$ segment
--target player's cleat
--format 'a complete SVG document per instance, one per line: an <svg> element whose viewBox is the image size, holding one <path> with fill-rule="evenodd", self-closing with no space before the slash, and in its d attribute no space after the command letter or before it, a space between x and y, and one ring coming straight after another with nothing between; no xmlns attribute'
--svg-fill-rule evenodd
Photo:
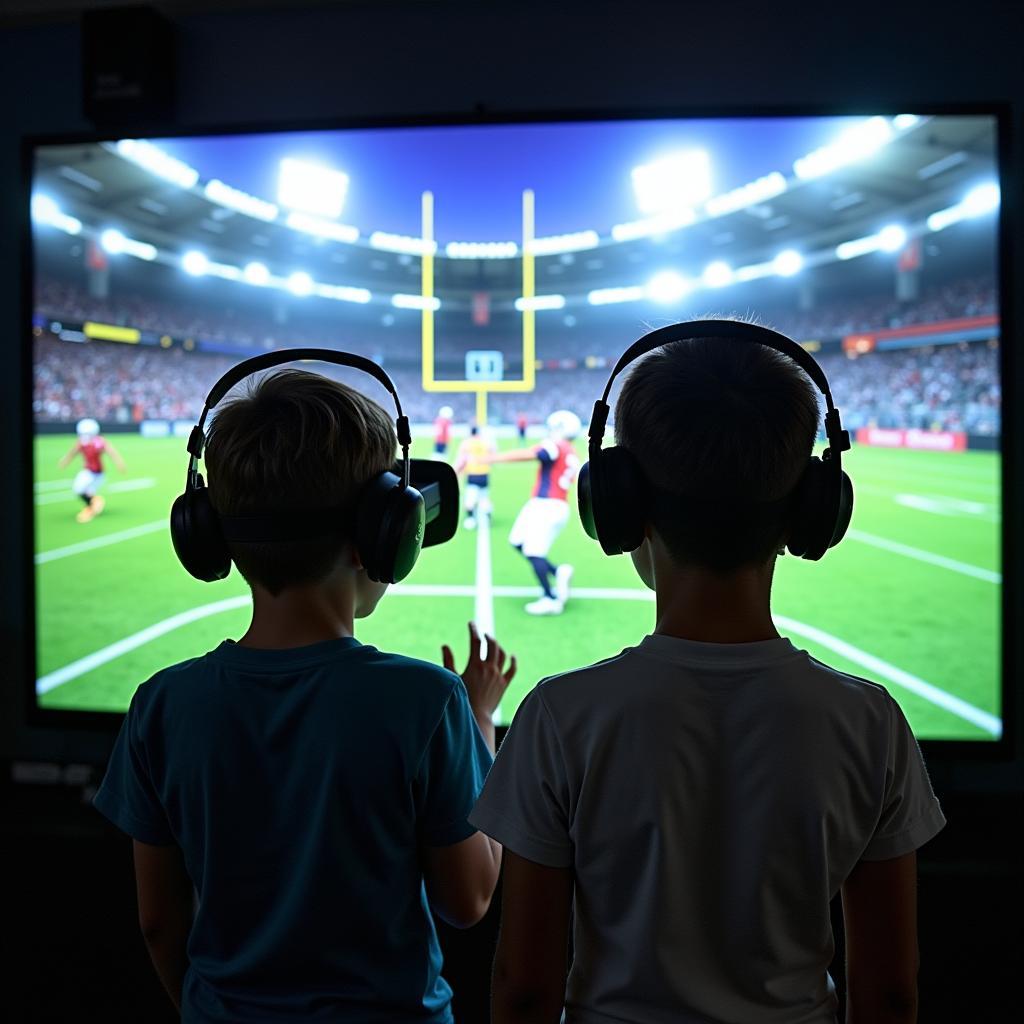
<svg viewBox="0 0 1024 1024"><path fill-rule="evenodd" d="M557 599L564 605L569 596L569 586L574 571L572 566L568 564L562 564L557 567L555 574L555 583L554 587Z"/></svg>
<svg viewBox="0 0 1024 1024"><path fill-rule="evenodd" d="M537 616L548 615L557 615L562 613L563 609L563 602L557 599L544 595L537 600L526 605L524 610L529 614Z"/></svg>
<svg viewBox="0 0 1024 1024"><path fill-rule="evenodd" d="M470 530L474 530L477 524L475 518L471 517L467 517L464 521L463 525L465 529Z"/></svg>
<svg viewBox="0 0 1024 1024"><path fill-rule="evenodd" d="M87 505L78 512L76 516L76 521L83 524L89 522L96 514L91 505Z"/></svg>
<svg viewBox="0 0 1024 1024"><path fill-rule="evenodd" d="M91 499L90 508L91 508L93 517L100 514L105 509L105 499L100 495L96 495Z"/></svg>

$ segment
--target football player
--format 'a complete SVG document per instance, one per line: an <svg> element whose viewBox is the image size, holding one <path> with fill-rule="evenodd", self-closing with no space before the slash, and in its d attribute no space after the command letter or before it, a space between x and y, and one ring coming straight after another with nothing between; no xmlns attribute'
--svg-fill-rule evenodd
<svg viewBox="0 0 1024 1024"><path fill-rule="evenodd" d="M104 480L103 454L109 454L121 472L125 471L125 464L120 454L112 444L100 435L100 427L95 419L86 418L79 421L76 426L77 440L59 463L60 468L66 468L77 455L82 455L84 466L75 476L72 487L75 494L81 498L85 506L75 515L78 523L87 523L103 511L106 502L98 492Z"/></svg>
<svg viewBox="0 0 1024 1024"><path fill-rule="evenodd" d="M446 405L440 408L438 415L434 422L434 438L435 442L434 459L441 460L445 458L450 438L453 417L454 413L451 406Z"/></svg>
<svg viewBox="0 0 1024 1024"><path fill-rule="evenodd" d="M490 459L497 453L493 442L482 434L478 426L474 424L470 429L470 435L461 442L454 467L457 475L466 477L465 498L466 517L463 524L466 529L475 529L477 522L477 510L483 515L489 515L492 509L489 494Z"/></svg>

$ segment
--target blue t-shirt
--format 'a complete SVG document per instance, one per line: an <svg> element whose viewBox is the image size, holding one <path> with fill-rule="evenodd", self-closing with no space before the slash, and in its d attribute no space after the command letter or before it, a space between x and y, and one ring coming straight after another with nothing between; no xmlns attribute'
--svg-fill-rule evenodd
<svg viewBox="0 0 1024 1024"><path fill-rule="evenodd" d="M441 955L425 892L418 847L451 845L475 833L467 819L492 761L459 677L435 665L378 651L349 637L289 650L254 650L226 641L207 655L163 670L136 690L94 805L119 828L142 843L178 845L198 894L198 909L188 944L190 966L184 983L182 1017L184 1022L271 1021L449 1022L451 990L440 974Z"/></svg>

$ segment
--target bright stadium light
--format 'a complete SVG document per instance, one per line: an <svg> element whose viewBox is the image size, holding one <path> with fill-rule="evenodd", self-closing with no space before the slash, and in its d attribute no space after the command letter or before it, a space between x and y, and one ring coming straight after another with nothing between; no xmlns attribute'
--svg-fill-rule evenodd
<svg viewBox="0 0 1024 1024"><path fill-rule="evenodd" d="M803 267L803 258L800 253L792 249L788 249L779 253L772 262L772 266L775 273L785 277L792 276L800 272Z"/></svg>
<svg viewBox="0 0 1024 1024"><path fill-rule="evenodd" d="M775 268L775 261L770 261L742 266L736 269L735 274L735 281L740 282L747 282L770 276L777 272Z"/></svg>
<svg viewBox="0 0 1024 1024"><path fill-rule="evenodd" d="M907 233L905 229L898 225L888 225L879 232L877 237L878 241L878 248L887 252L893 252L901 248L906 244L907 238Z"/></svg>
<svg viewBox="0 0 1024 1024"><path fill-rule="evenodd" d="M705 285L709 287L716 288L725 286L731 283L734 278L734 273L731 267L725 261L712 261L705 269L702 275L702 280Z"/></svg>
<svg viewBox="0 0 1024 1024"><path fill-rule="evenodd" d="M693 223L697 218L692 208L683 208L670 213L635 221L613 225L611 232L613 239L618 242L622 242L667 233Z"/></svg>
<svg viewBox="0 0 1024 1024"><path fill-rule="evenodd" d="M123 252L126 239L125 235L118 230L110 228L103 231L100 236L100 245L106 252L115 255Z"/></svg>
<svg viewBox="0 0 1024 1024"><path fill-rule="evenodd" d="M32 196L31 205L31 215L34 222L55 227L69 234L78 235L82 229L82 222L76 218L63 213L57 203L49 196L37 193Z"/></svg>
<svg viewBox="0 0 1024 1024"><path fill-rule="evenodd" d="M454 241L446 244L445 255L450 258L461 259L495 259L516 257L520 247L513 241L477 242L468 242Z"/></svg>
<svg viewBox="0 0 1024 1024"><path fill-rule="evenodd" d="M314 287L314 283L312 277L307 273L303 271L294 271L287 279L286 284L289 291L294 295L298 297L306 297L313 293Z"/></svg>
<svg viewBox="0 0 1024 1024"><path fill-rule="evenodd" d="M279 210L276 204L249 194L226 184L218 179L211 179L204 188L204 193L208 199L217 204L237 211L257 219L268 222L276 220Z"/></svg>
<svg viewBox="0 0 1024 1024"><path fill-rule="evenodd" d="M655 214L687 207L705 201L712 192L710 161L708 153L703 150L695 149L673 153L632 169L631 178L638 207L644 214Z"/></svg>
<svg viewBox="0 0 1024 1024"><path fill-rule="evenodd" d="M894 127L900 131L904 131L916 125L921 119L919 115L911 114L899 114L894 117L892 122Z"/></svg>
<svg viewBox="0 0 1024 1024"><path fill-rule="evenodd" d="M123 139L116 142L115 150L123 157L154 174L185 189L193 189L199 178L199 172L187 164L171 156L155 145L145 140Z"/></svg>
<svg viewBox="0 0 1024 1024"><path fill-rule="evenodd" d="M284 206L322 217L335 218L341 214L347 192L349 178L347 174L323 165L293 158L284 158L279 162L278 201Z"/></svg>
<svg viewBox="0 0 1024 1024"><path fill-rule="evenodd" d="M642 300L646 294L644 286L621 286L591 290L587 295L587 302L592 305L601 305Z"/></svg>
<svg viewBox="0 0 1024 1024"><path fill-rule="evenodd" d="M537 295L529 298L523 297L516 298L514 305L517 311L536 310L552 310L564 308L566 302L565 295L551 294L549 295Z"/></svg>
<svg viewBox="0 0 1024 1024"><path fill-rule="evenodd" d="M859 161L872 155L891 140L894 134L892 126L885 117L875 116L844 130L832 143L818 149L795 161L793 167L797 177L803 179L815 178L829 173L845 165Z"/></svg>
<svg viewBox="0 0 1024 1024"><path fill-rule="evenodd" d="M359 229L353 226L323 219L298 211L293 211L288 216L286 222L289 227L315 236L345 243L354 243L359 237Z"/></svg>
<svg viewBox="0 0 1024 1024"><path fill-rule="evenodd" d="M534 238L531 244L531 252L536 256L579 251L598 247L600 239L596 230L585 230L566 234Z"/></svg>
<svg viewBox="0 0 1024 1024"><path fill-rule="evenodd" d="M270 280L270 273L268 268L264 264L257 261L254 261L247 264L243 271L243 277L245 281L253 285L260 286L264 286L268 284Z"/></svg>
<svg viewBox="0 0 1024 1024"><path fill-rule="evenodd" d="M719 216L765 201L778 195L785 191L787 186L785 177L779 172L775 171L754 181L707 200L705 207L707 214L712 217Z"/></svg>
<svg viewBox="0 0 1024 1024"><path fill-rule="evenodd" d="M204 275L207 271L209 267L209 261L207 256L203 253L197 250L189 250L182 257L181 263L182 267L189 275L198 277Z"/></svg>
<svg viewBox="0 0 1024 1024"><path fill-rule="evenodd" d="M441 305L440 300L435 296L429 297L425 297L421 295L407 294L394 294L391 299L392 305L398 308L423 310L426 309L437 311Z"/></svg>
<svg viewBox="0 0 1024 1024"><path fill-rule="evenodd" d="M327 298L343 301L365 304L370 302L372 297L370 291L364 288L348 286L317 283L314 287L315 294Z"/></svg>
<svg viewBox="0 0 1024 1024"><path fill-rule="evenodd" d="M415 255L429 255L435 253L437 248L437 243L418 237L408 236L379 231L375 231L370 236L369 243L372 248L406 254Z"/></svg>
<svg viewBox="0 0 1024 1024"><path fill-rule="evenodd" d="M241 268L231 264L225 264L211 261L208 266L208 274L227 280L238 281L243 279L243 272Z"/></svg>
<svg viewBox="0 0 1024 1024"><path fill-rule="evenodd" d="M987 182L971 189L965 197L962 204L965 216L970 217L979 216L991 212L999 207L1001 199L1000 186L993 182Z"/></svg>
<svg viewBox="0 0 1024 1024"><path fill-rule="evenodd" d="M649 282L646 289L647 296L655 302L669 304L679 301L692 290L692 285L688 280L674 271L666 270L655 275Z"/></svg>

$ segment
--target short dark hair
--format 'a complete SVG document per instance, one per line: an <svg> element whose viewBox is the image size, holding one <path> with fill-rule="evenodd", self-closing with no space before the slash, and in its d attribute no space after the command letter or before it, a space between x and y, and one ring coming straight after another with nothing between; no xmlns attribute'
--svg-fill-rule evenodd
<svg viewBox="0 0 1024 1024"><path fill-rule="evenodd" d="M650 485L648 519L678 564L698 565L721 573L768 562L783 542L789 522L788 501L811 455L820 417L818 391L808 376L792 359L766 346L728 339L704 338L669 343L636 363L624 383L615 410L615 439L636 457Z"/></svg>
<svg viewBox="0 0 1024 1024"><path fill-rule="evenodd" d="M251 381L243 395L228 400L216 413L207 435L205 458L211 502L220 515L240 516L299 510L339 508L339 524L345 524L359 491L368 480L394 466L397 439L392 421L376 403L344 384L304 370L282 369ZM239 570L250 584L258 584L276 595L289 586L317 582L327 576L350 538L350 532L343 528L328 537L269 543L230 543L228 549Z"/></svg>

